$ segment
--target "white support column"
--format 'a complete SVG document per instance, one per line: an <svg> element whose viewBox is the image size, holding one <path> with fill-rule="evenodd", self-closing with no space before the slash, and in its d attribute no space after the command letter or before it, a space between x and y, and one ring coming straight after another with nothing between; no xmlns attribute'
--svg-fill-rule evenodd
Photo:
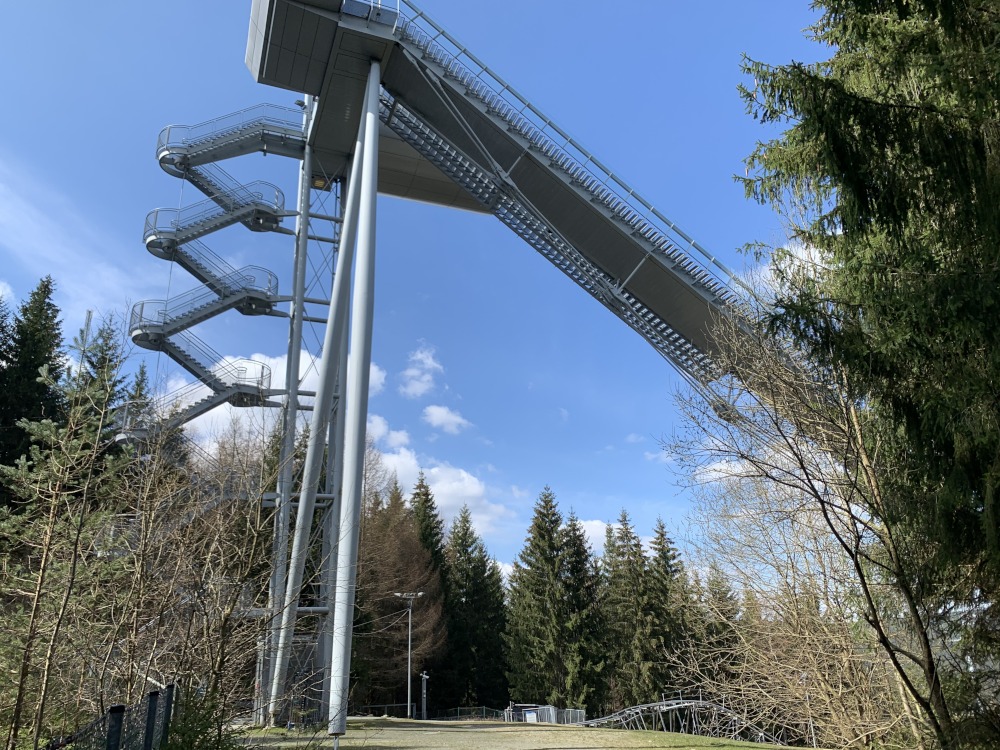
<svg viewBox="0 0 1000 750"><path fill-rule="evenodd" d="M324 675L321 709L328 721L331 715L329 710L331 697L334 614L336 598L337 559L339 544L339 528L342 504L343 453L346 401L344 395L347 367L347 321L345 313L338 322L342 329L340 336L344 344L341 355L337 383L337 401L333 422L330 426L328 445L327 492L333 498L327 507L323 522L321 603L328 609L320 628L320 651Z"/></svg>
<svg viewBox="0 0 1000 750"><path fill-rule="evenodd" d="M321 715L325 720L329 719L331 673L330 666L333 645L333 624L336 593L336 559L337 555L342 491L344 416L345 409L344 386L346 379L347 349L347 305L337 319L340 353L332 420L328 430L326 478L324 491L330 499L322 519L322 524L320 604L328 610L320 625L317 653L317 663L322 667ZM340 215L342 219L341 228L338 234L338 249L343 243L343 220L347 213L347 201L346 182L340 181ZM344 276L349 276L350 269L343 271ZM337 263L339 267L341 257L338 252ZM356 215L351 221L356 228Z"/></svg>
<svg viewBox="0 0 1000 750"><path fill-rule="evenodd" d="M363 119L361 182L358 221L357 263L352 303L350 347L347 372L343 494L337 569L337 596L335 608L330 717L328 732L338 736L345 733L351 657L352 630L361 506L373 321L379 124L378 103L380 80L380 63L373 60L369 74Z"/></svg>
<svg viewBox="0 0 1000 750"><path fill-rule="evenodd" d="M319 378L313 408L296 518L294 535L277 644L271 688L272 725L282 711L287 667L294 635L298 604L312 526L316 497L322 472L323 456L342 354L346 349L346 328L340 323L347 314L350 276L359 199L351 196L355 191L349 187L347 211L342 228L336 270L334 275L319 371Z"/></svg>
<svg viewBox="0 0 1000 750"><path fill-rule="evenodd" d="M285 600L289 527L293 477L293 461L299 400L299 372L303 321L306 313L304 306L306 279L311 191L312 151L307 138L298 182L298 214L296 220L296 241L285 380L286 393L282 415L282 440L279 451L279 469L272 550L272 567L269 588L269 607L271 611L271 622L266 651L260 658L265 662L259 670L264 680L259 687L262 699L268 695L273 679L280 631L281 609ZM303 117L303 133L309 134L314 100L313 96L306 96ZM269 704L258 720L267 720L275 707Z"/></svg>

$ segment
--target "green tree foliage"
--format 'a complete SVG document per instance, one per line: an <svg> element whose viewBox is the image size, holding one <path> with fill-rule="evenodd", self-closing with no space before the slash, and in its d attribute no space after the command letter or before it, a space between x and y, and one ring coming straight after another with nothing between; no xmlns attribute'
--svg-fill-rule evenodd
<svg viewBox="0 0 1000 750"><path fill-rule="evenodd" d="M546 486L537 499L525 544L514 563L509 580L509 601L507 639L510 662L508 676L512 698L517 701L561 704L564 697L562 691L565 684L565 666L561 656L562 614L558 599L561 588L562 538L560 531L563 520L557 506L554 493Z"/></svg>
<svg viewBox="0 0 1000 750"><path fill-rule="evenodd" d="M651 574L641 541L633 526L627 511L623 509L616 524L607 526L602 566L602 609L606 623L604 652L607 659L608 713L630 706L653 702L660 696L653 664L658 661L653 633L656 625L651 607Z"/></svg>
<svg viewBox="0 0 1000 750"><path fill-rule="evenodd" d="M551 489L546 487L538 497L525 545L514 564L510 579L507 639L509 658L509 678L512 697L516 700L545 702L560 707L594 707L601 698L600 682L603 665L600 652L603 641L598 596L598 572L580 521L571 515L565 524Z"/></svg>
<svg viewBox="0 0 1000 750"><path fill-rule="evenodd" d="M781 138L760 145L749 159L748 194L779 209L794 221L795 239L822 252L821 267L802 274L800 264L777 263L789 291L779 299L776 327L793 334L820 362L848 368L862 398L900 430L897 450L909 459L910 485L922 488L900 501L898 510L920 533L932 538L946 561L979 566L984 550L991 574L983 583L995 592L1000 570L1000 403L996 396L1000 373L1000 169L1000 98L997 85L999 16L991 1L927 0L904 3L869 0L840 0L820 4L825 12L814 30L818 40L836 50L830 60L814 66L746 64L756 84L743 90L752 114L764 122L793 122Z"/></svg>
<svg viewBox="0 0 1000 750"><path fill-rule="evenodd" d="M650 634L651 648L654 655L652 669L652 681L656 689L662 692L684 691L690 688L672 668L669 656L682 650L690 639L691 620L690 607L691 597L690 584L680 554L668 534L663 519L657 518L648 561L647 580L648 609L651 622Z"/></svg>
<svg viewBox="0 0 1000 750"><path fill-rule="evenodd" d="M64 627L76 608L87 606L87 597L78 596L90 571L85 555L95 536L96 510L108 505L118 483L124 460L108 447L107 430L112 418L109 387L117 373L101 373L101 378L65 380L61 386L49 377L43 378L41 393L53 392L59 395L48 403L61 403L61 421L23 419L17 424L31 441L28 454L12 466L0 466L0 474L15 499L13 505L0 511L0 530L4 599L12 620L19 625L11 634L13 649L5 674L13 676L4 693L11 696L9 708L5 706L8 750L16 749L22 728L30 725L35 746L53 718L47 708L60 667L58 653L64 639ZM36 307L43 309L45 320L54 320L54 308L35 300Z"/></svg>
<svg viewBox="0 0 1000 750"><path fill-rule="evenodd" d="M439 514L434 497L426 480L424 474L420 472L412 493L410 504L416 522L421 543L430 555L434 569L442 573L445 566L445 539L444 524Z"/></svg>
<svg viewBox="0 0 1000 750"><path fill-rule="evenodd" d="M929 711L938 743L946 747L985 734L996 741L998 686L995 668L1000 652L995 636L1000 624L1000 406L996 385L1000 380L1000 169L1000 98L997 84L999 15L995 3L978 0L840 0L817 4L825 11L814 30L817 39L834 50L830 60L814 66L746 64L755 84L743 89L751 114L763 121L792 123L782 137L760 145L748 160L747 194L775 207L791 220L796 240L818 252L818 263L807 268L785 252L775 264L781 289L772 329L791 336L864 410L857 420L872 453L894 470L879 477L879 507L895 559L874 560L876 568L906 569L909 577L896 579L897 593L927 610L912 615L927 622L945 610L953 614L944 644L969 644L965 655L944 670L931 642L917 656L930 684ZM964 668L976 662L976 679Z"/></svg>
<svg viewBox="0 0 1000 750"><path fill-rule="evenodd" d="M592 713L604 701L604 622L599 600L600 579L596 563L581 521L571 512L561 531L561 568L560 573L561 591L556 592L563 611L561 640L565 671L564 703L568 707L581 707Z"/></svg>
<svg viewBox="0 0 1000 750"><path fill-rule="evenodd" d="M446 615L448 634L447 657L443 660L444 668L434 692L445 706L486 706L497 708L505 707L509 699L505 671L505 645L503 637L506 627L506 608L504 587L499 565L490 558L480 537L476 534L468 507L464 506L451 526L446 548L447 572L449 594Z"/></svg>
<svg viewBox="0 0 1000 750"><path fill-rule="evenodd" d="M4 359L0 372L0 464L9 465L28 452L30 437L18 423L22 420L62 419L64 403L58 383L64 372L62 349L63 342L58 308L53 301L54 281L48 276L42 279L19 309L11 325L4 319L0 332L6 341L0 348L0 354ZM44 369L46 377L40 377Z"/></svg>

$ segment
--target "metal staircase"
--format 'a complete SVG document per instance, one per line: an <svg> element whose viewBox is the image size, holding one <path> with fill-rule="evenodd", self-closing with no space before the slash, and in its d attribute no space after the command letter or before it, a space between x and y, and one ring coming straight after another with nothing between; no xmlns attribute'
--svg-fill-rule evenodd
<svg viewBox="0 0 1000 750"><path fill-rule="evenodd" d="M166 420L170 427L181 424L224 402L243 407L269 405L271 370L262 363L246 360L228 362L187 329L233 308L244 315L281 315L275 304L288 299L279 295L276 274L255 265L236 269L210 250L200 238L239 222L252 231L290 232L281 226L282 219L294 213L285 211L283 191L269 183L259 181L244 186L212 162L257 151L301 157L305 141L301 125L293 121L299 110L261 105L193 126L170 126L161 131L157 146L157 159L167 173L187 180L208 197L204 200L180 209L157 208L147 215L142 240L154 256L179 264L204 286L167 300L145 300L134 305L130 317L130 334L136 345L166 353L212 392L188 403L189 394L178 394Z"/></svg>

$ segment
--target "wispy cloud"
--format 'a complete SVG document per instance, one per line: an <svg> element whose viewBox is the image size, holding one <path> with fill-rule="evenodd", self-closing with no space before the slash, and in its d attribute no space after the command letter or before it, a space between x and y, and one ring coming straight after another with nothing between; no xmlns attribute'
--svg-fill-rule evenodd
<svg viewBox="0 0 1000 750"><path fill-rule="evenodd" d="M649 461L666 465L672 464L674 460L672 456L665 450L661 450L655 451L646 451L643 455L646 460Z"/></svg>
<svg viewBox="0 0 1000 750"><path fill-rule="evenodd" d="M120 308L128 300L136 300L150 295L152 288L147 279L158 278L154 271L158 262L139 248L133 252L120 249L121 240L106 236L86 213L61 192L37 180L32 173L5 154L0 154L0 255L5 259L5 283L12 288L10 293L25 296L31 289L18 289L17 276L30 280L31 287L45 274L56 274L56 299L71 330L81 323L88 308L105 312ZM114 258L130 257L130 264L115 263Z"/></svg>
<svg viewBox="0 0 1000 750"><path fill-rule="evenodd" d="M435 384L435 374L443 372L443 366L435 359L433 347L422 346L409 355L409 365L400 375L401 383L399 387L400 394L407 398L419 398L432 390Z"/></svg>
<svg viewBox="0 0 1000 750"><path fill-rule="evenodd" d="M467 420L459 413L445 406L439 405L429 405L423 411L423 420L428 424L435 428L440 429L447 433L455 435L459 434L463 429L470 427L472 423Z"/></svg>
<svg viewBox="0 0 1000 750"><path fill-rule="evenodd" d="M636 444L644 442L645 438L641 435L636 433L630 433L625 437L625 442L629 444Z"/></svg>

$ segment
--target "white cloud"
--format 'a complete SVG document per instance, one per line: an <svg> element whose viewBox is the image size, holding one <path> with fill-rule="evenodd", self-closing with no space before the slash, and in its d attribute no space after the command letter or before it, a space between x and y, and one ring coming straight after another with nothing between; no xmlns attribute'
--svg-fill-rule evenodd
<svg viewBox="0 0 1000 750"><path fill-rule="evenodd" d="M594 550L597 554L601 554L604 545L606 530L609 524L603 521L597 520L582 520L581 523L592 550Z"/></svg>
<svg viewBox="0 0 1000 750"><path fill-rule="evenodd" d="M510 490L512 496L516 499L522 499L529 496L529 491L521 488L515 485L511 485Z"/></svg>
<svg viewBox="0 0 1000 750"><path fill-rule="evenodd" d="M372 361L370 368L369 385L369 395L375 395L383 391L387 376L387 372Z"/></svg>
<svg viewBox="0 0 1000 750"><path fill-rule="evenodd" d="M559 415L561 420L564 422L568 421L570 415L568 410L564 408L560 407L558 410Z"/></svg>
<svg viewBox="0 0 1000 750"><path fill-rule="evenodd" d="M391 450L396 450L409 444L410 440L408 433L404 430L391 430L386 419L380 415L374 414L369 414L367 422L367 436L378 444L383 444Z"/></svg>
<svg viewBox="0 0 1000 750"><path fill-rule="evenodd" d="M512 513L505 506L487 500L487 487L480 479L464 469L445 463L438 463L424 470L426 478L442 516L450 520L457 514L464 504L469 507L473 523L478 533L482 535L494 529L497 523L509 517Z"/></svg>
<svg viewBox="0 0 1000 750"><path fill-rule="evenodd" d="M636 433L630 433L625 437L625 442L629 444L637 444L642 442L645 440L644 436L640 435Z"/></svg>
<svg viewBox="0 0 1000 750"><path fill-rule="evenodd" d="M665 450L661 449L656 451L647 451L643 453L644 458L649 461L666 465L672 464L674 460L672 456Z"/></svg>
<svg viewBox="0 0 1000 750"><path fill-rule="evenodd" d="M11 160L7 154L0 154L0 250L9 274L16 277L20 274L32 279L31 286L48 273L56 275L56 299L70 330L83 320L87 309L105 312L120 308L127 299L140 299L150 295L158 261L140 248L126 251L121 248L121 240L104 234L95 224L93 217L80 210L66 195L41 182L27 169ZM129 258L128 264L114 261L123 257Z"/></svg>
<svg viewBox="0 0 1000 750"><path fill-rule="evenodd" d="M433 347L422 346L409 355L409 365L399 376L402 382L399 388L400 394L407 398L419 398L432 390L435 384L434 377L436 373L443 372L443 367L435 360Z"/></svg>
<svg viewBox="0 0 1000 750"><path fill-rule="evenodd" d="M462 417L460 413L452 410L445 406L437 405L429 405L423 411L423 420L428 424L435 428L440 429L447 433L456 435L464 429L471 426L471 422Z"/></svg>
<svg viewBox="0 0 1000 750"><path fill-rule="evenodd" d="M513 571L513 563L502 562L498 561L502 577L505 583L508 582Z"/></svg>
<svg viewBox="0 0 1000 750"><path fill-rule="evenodd" d="M0 280L0 300L2 298L7 305L8 309L12 314L16 311L19 301L15 299L13 289L11 285L5 281Z"/></svg>

